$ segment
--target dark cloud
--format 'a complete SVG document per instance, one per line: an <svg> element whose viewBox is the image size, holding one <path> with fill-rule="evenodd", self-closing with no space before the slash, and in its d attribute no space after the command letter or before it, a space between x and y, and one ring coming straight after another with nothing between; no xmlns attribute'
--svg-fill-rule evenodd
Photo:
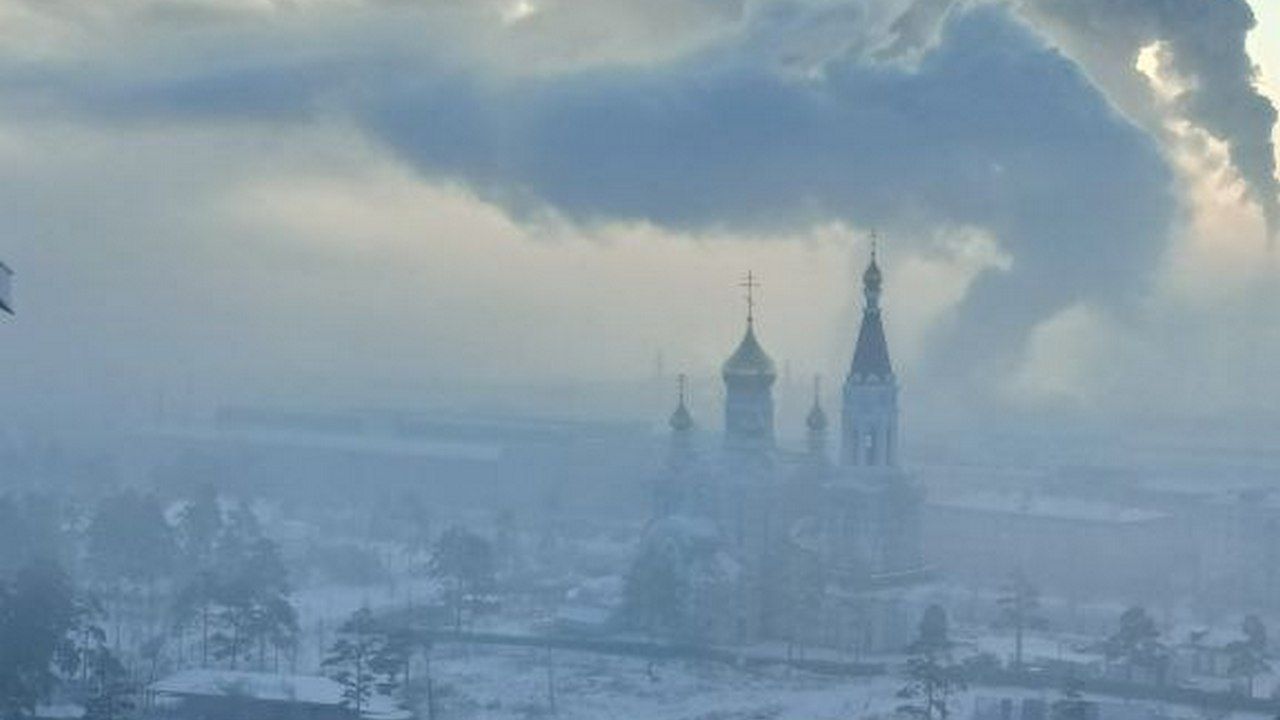
<svg viewBox="0 0 1280 720"><path fill-rule="evenodd" d="M805 13L831 10L787 3L753 15L745 29L695 54L657 63L599 66L551 74L509 77L390 48L341 62L266 62L261 48L236 64L142 81L111 80L76 89L80 110L124 122L134 118L174 117L222 122L297 119L332 113L354 122L426 177L463 184L520 218L550 210L581 224L635 220L690 232L725 230L745 234L785 234L835 219L882 229L893 243L912 244L940 225L976 225L992 231L1013 259L1012 271L981 277L934 354L950 368L994 381L990 363L1010 360L1032 325L1078 299L1121 307L1141 289L1165 243L1175 208L1168 169L1151 137L1122 118L1069 60L1050 49L1003 5L952 11L935 46L912 68L870 61L854 41L848 49L798 75L777 49L799 45L778 40L816 26Z"/></svg>
<svg viewBox="0 0 1280 720"><path fill-rule="evenodd" d="M878 58L890 60L914 54L933 46L937 40L937 34L952 7L952 0L916 0L894 20L889 29L891 37L890 42L876 52Z"/></svg>
<svg viewBox="0 0 1280 720"><path fill-rule="evenodd" d="M954 331L966 353L946 352L948 359L978 369L992 351L1011 353L1032 323L1079 299L1119 305L1141 288L1166 240L1174 209L1169 172L1150 136L1127 124L1067 59L1050 50L1002 9L990 7L956 14L937 47L914 70L886 67L850 57L827 64L820 79L801 82L745 49L772 30L758 21L741 43L656 68L590 71L501 87L470 77L406 81L379 97L365 117L369 128L427 176L459 180L518 214L549 206L577 221L634 220L694 231L713 229L776 233L835 218L887 230L893 242L909 243L937 224L974 224L993 230L1013 257L1012 272L984 278L961 311Z"/></svg>
<svg viewBox="0 0 1280 720"><path fill-rule="evenodd" d="M1278 115L1273 105L1255 89L1256 71L1246 49L1247 36L1257 23L1247 0L1021 0L1022 8L1057 41L1069 48L1073 58L1117 94L1131 94L1136 74L1135 64L1141 51L1160 42L1163 58L1182 89L1174 101L1174 111L1227 144L1232 164L1247 183L1249 195L1261 208L1272 236L1280 235L1280 182L1276 176L1276 153L1270 136ZM1134 98L1120 97L1121 102L1133 102Z"/></svg>

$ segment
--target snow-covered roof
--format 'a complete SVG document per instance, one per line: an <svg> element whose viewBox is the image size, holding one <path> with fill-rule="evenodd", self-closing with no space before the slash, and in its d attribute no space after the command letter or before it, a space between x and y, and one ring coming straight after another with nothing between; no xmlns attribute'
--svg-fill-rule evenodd
<svg viewBox="0 0 1280 720"><path fill-rule="evenodd" d="M595 606L576 604L565 604L558 608L555 615L556 622L578 626L602 627L609 624L611 617L610 609Z"/></svg>
<svg viewBox="0 0 1280 720"><path fill-rule="evenodd" d="M51 704L41 704L37 706L34 716L45 720L58 720L69 719L78 720L84 716L85 710L83 706L73 703L55 703Z"/></svg>
<svg viewBox="0 0 1280 720"><path fill-rule="evenodd" d="M339 706L343 702L341 685L327 677L276 674L216 669L191 669L171 675L152 684L151 688L154 693L177 696L231 697L274 702L286 702L312 705ZM386 696L376 695L369 700L363 717L381 720L399 720L409 717L409 713L396 707L395 702Z"/></svg>

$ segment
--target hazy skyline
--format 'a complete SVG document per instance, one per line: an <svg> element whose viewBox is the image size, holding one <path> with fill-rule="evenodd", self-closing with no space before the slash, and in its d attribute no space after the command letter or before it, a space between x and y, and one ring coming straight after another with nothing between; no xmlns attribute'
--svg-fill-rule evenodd
<svg viewBox="0 0 1280 720"><path fill-rule="evenodd" d="M936 0L381 2L370 0L122 0L101 3L0 1L0 257L17 270L17 318L0 326L5 394L19 408L79 411L192 388L207 400L296 399L414 403L447 385L629 380L650 377L658 352L670 373L713 374L743 329L739 277L750 268L761 276L760 339L797 376L841 377L856 327L857 281L873 226L885 237L886 319L900 374L909 391L951 390L958 402L1049 412L1196 415L1267 414L1278 401L1280 264L1264 224L1277 205L1274 106L1280 102L1280 2L1179 0L963 2ZM1244 42L1250 10L1260 22Z"/></svg>

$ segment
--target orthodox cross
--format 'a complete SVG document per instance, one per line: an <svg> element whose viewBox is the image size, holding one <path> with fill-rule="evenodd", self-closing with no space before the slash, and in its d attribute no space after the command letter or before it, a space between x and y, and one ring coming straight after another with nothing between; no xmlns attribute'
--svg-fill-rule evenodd
<svg viewBox="0 0 1280 720"><path fill-rule="evenodd" d="M754 310L754 290L760 287L760 283L756 280L752 271L748 271L744 282L739 285L746 289L746 297L748 314L747 315L747 320L750 325L753 322Z"/></svg>

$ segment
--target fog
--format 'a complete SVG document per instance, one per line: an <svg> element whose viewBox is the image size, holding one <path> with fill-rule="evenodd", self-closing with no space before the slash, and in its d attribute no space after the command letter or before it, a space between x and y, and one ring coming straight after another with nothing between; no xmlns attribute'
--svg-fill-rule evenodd
<svg viewBox="0 0 1280 720"><path fill-rule="evenodd" d="M1119 718L1136 701L1152 717L1274 713L1280 686L1264 631L1278 621L1280 358L1279 4L1272 0L474 0L113 0L97 3L0 0L0 261L13 270L12 313L0 315L0 702L11 717L273 717L302 711L342 717L828 717Z"/></svg>

